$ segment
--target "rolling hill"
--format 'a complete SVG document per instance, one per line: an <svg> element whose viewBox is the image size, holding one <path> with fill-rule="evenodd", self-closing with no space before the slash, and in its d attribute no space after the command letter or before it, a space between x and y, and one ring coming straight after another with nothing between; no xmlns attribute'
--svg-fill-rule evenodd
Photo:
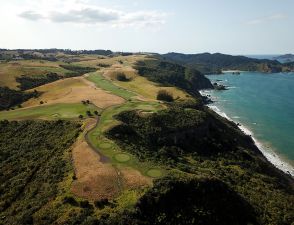
<svg viewBox="0 0 294 225"><path fill-rule="evenodd" d="M123 54L97 51L33 50L35 57L28 59L8 57L0 62L0 75L3 80L1 84L0 103L9 98L17 101L12 101L0 110L0 224L70 224L99 225L126 224L137 225L144 224L249 225L269 225L290 225L294 219L294 182L292 177L282 172L269 163L256 146L250 136L245 135L236 124L218 115L205 106L199 90L203 88L213 88L212 83L199 71L206 72L201 69L190 68L190 64L194 64L195 57L174 55L175 59L147 54ZM238 58L227 56L223 62L220 55L197 57L206 66L215 65L215 70L222 68L222 65L259 65L260 61L252 61L242 57ZM5 49L5 54L23 54L22 50L9 51ZM167 102L159 97L159 93L164 93L169 97ZM55 61L49 61L41 54L50 54ZM55 79L45 76L50 73L56 73ZM276 68L281 65L274 61ZM183 60L180 64L173 62Z"/></svg>
<svg viewBox="0 0 294 225"><path fill-rule="evenodd" d="M244 56L235 56L222 54L218 53L212 54L208 53L196 54L169 53L161 55L164 59L171 60L175 62L183 64L194 68L200 71L205 74L221 73L222 70L232 70L251 71L268 72L272 73L281 72L294 71L294 67L285 65L276 60L258 59L249 58Z"/></svg>

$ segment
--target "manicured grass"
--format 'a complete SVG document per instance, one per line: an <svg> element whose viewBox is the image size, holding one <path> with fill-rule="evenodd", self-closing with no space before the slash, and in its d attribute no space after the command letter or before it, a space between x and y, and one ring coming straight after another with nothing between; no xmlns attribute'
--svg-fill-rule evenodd
<svg viewBox="0 0 294 225"><path fill-rule="evenodd" d="M92 111L92 115L95 110L99 111L99 109L93 105L86 105L79 103L69 104L65 104L61 103L63 104L46 105L46 104L35 107L19 109L7 111L1 111L0 114L0 120L4 120L5 119L9 120L30 119L45 119L49 120L62 119L78 119L79 115L82 115L87 118L86 111Z"/></svg>
<svg viewBox="0 0 294 225"><path fill-rule="evenodd" d="M124 153L122 149L114 142L105 137L104 134L105 131L119 123L119 122L114 119L113 116L123 111L132 110L144 110L148 111L155 112L162 109L164 107L160 103L156 102L147 102L132 100L133 101L128 101L122 105L110 107L103 111L99 121L98 126L88 133L88 138L91 143L98 148L101 153L110 159L111 159L113 164L118 164L121 166L129 166L140 171L142 174L146 174L149 169L154 167L156 165L152 165L148 162L143 163L138 161L135 156L132 156Z"/></svg>
<svg viewBox="0 0 294 225"><path fill-rule="evenodd" d="M157 169L152 169L148 170L146 174L151 177L153 178L157 178L162 177L163 174L161 170Z"/></svg>
<svg viewBox="0 0 294 225"><path fill-rule="evenodd" d="M121 162L126 162L130 160L131 159L130 155L122 153L118 153L120 154L116 154L114 157L116 161Z"/></svg>
<svg viewBox="0 0 294 225"><path fill-rule="evenodd" d="M135 96L135 94L127 90L122 88L115 85L110 81L104 78L100 73L96 72L92 73L86 78L90 81L94 83L95 83L96 86L112 93L125 99L130 99Z"/></svg>

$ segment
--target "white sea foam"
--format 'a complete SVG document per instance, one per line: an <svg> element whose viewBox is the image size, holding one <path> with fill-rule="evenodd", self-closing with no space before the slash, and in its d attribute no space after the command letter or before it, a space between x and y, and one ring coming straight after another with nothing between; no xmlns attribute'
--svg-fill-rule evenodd
<svg viewBox="0 0 294 225"><path fill-rule="evenodd" d="M284 172L294 177L294 170L293 166L286 162L278 155L271 149L260 142L254 137L252 132L247 127L242 124L238 123L240 124L239 128L246 134L251 136L256 145L262 153L268 160L270 162L275 166ZM213 105L208 105L211 109L220 115L231 121L235 122L237 121L232 120L226 113L220 110L217 106ZM235 118L236 120L236 117L232 117Z"/></svg>

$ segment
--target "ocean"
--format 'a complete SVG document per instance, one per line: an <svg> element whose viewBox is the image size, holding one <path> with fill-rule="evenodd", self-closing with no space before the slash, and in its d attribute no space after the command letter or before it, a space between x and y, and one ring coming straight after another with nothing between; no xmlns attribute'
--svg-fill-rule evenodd
<svg viewBox="0 0 294 225"><path fill-rule="evenodd" d="M210 95L214 102L208 106L220 114L238 123L242 124L241 128L248 134L252 136L259 148L270 161L282 170L294 176L294 73L283 73L273 74L253 72L243 72L239 75L232 75L230 72L223 75L209 75L207 76L211 81L228 86L228 90L222 91L210 90L201 92L205 95Z"/></svg>

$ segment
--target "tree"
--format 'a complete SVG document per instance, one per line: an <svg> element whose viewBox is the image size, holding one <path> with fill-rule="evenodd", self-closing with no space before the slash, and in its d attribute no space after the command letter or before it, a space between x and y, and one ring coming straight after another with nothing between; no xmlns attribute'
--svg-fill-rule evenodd
<svg viewBox="0 0 294 225"><path fill-rule="evenodd" d="M92 113L90 111L86 111L87 116L90 116L88 117L92 116Z"/></svg>
<svg viewBox="0 0 294 225"><path fill-rule="evenodd" d="M163 101L170 102L174 101L173 96L172 94L165 90L160 90L159 92L158 90L157 96L157 100L161 100Z"/></svg>
<svg viewBox="0 0 294 225"><path fill-rule="evenodd" d="M118 72L116 75L116 79L119 81L124 81L122 82L128 81L129 81L129 80L123 72Z"/></svg>

